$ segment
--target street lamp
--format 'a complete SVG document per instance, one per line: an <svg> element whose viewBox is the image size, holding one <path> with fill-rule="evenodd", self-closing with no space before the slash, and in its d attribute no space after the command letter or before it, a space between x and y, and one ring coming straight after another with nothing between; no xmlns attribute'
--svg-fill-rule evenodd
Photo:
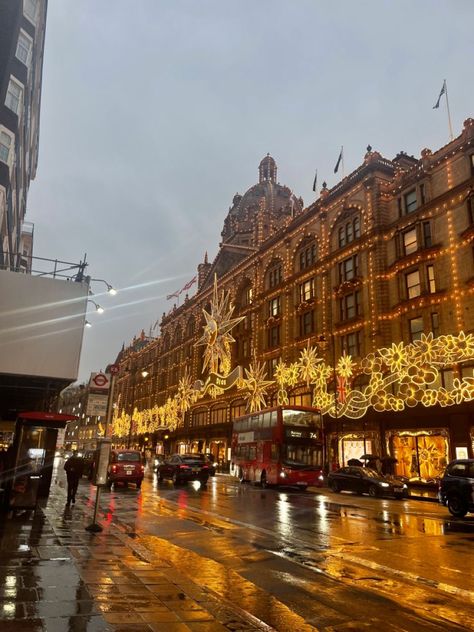
<svg viewBox="0 0 474 632"><path fill-rule="evenodd" d="M88 299L87 298L88 302L90 302L96 307L96 311L100 314L104 313L104 309L98 304L93 300L92 299Z"/></svg>
<svg viewBox="0 0 474 632"><path fill-rule="evenodd" d="M105 280L103 279L99 279L91 278L90 281L101 282L103 282L107 287L107 292L112 295L116 295L117 294L117 290L110 284Z"/></svg>

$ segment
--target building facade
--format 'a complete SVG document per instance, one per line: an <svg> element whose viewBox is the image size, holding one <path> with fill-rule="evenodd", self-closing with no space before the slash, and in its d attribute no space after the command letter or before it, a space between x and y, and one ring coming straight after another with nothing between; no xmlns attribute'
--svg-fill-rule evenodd
<svg viewBox="0 0 474 632"><path fill-rule="evenodd" d="M0 268L29 272L33 245L33 230L23 226L26 211L27 197L30 181L35 177L38 159L39 129L42 73L47 5L47 0L19 0L15 2L1 2L0 7Z"/></svg>
<svg viewBox="0 0 474 632"><path fill-rule="evenodd" d="M243 318L233 330L232 365L248 368L253 360L265 363L268 380L274 378L277 365L295 363L305 349L316 348L329 367L335 368L342 358L351 357L353 364L347 383L353 389L365 389L376 369L363 370L372 356L385 348L393 361L395 346L425 344L426 337L446 342L444 336L460 336L458 344L470 347L460 361L440 365L430 377L430 392L446 393L473 374L474 288L474 120L468 118L459 137L435 152L424 148L419 159L401 152L390 161L369 146L360 166L331 189L324 184L317 200L307 207L289 189L277 183L277 164L268 154L259 165L259 182L242 196L236 195L225 219L219 251L211 263L206 256L197 271L198 287L196 295L162 316L160 335L140 347L123 349L117 361L120 366L114 398L116 408L132 416L132 435L145 432L143 424L134 426L134 411L151 411L176 395L182 375L189 375L192 382L203 379L203 347L198 344L204 324L203 309L209 310L215 277L220 290L228 292L235 307L234 316ZM339 464L367 453L394 456L398 473L427 480L436 477L449 459L466 454L473 456L474 418L470 396L443 401L440 395L435 406L422 397L425 383L416 397L410 397L414 379L404 372L405 407L370 405L361 417L345 414L336 371L327 374L328 390L334 394L334 405L324 417L328 463ZM194 403L168 438L167 450L210 451L220 461L229 463L232 420L246 411L246 401L236 388L212 397L207 395ZM314 405L314 385L298 378L286 392L289 404ZM267 405L278 404L278 383L268 389ZM383 395L389 403L400 401L401 394Z"/></svg>

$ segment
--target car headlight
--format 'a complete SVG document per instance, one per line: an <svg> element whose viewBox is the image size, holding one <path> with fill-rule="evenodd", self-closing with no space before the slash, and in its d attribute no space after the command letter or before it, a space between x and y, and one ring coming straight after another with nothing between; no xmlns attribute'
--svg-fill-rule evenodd
<svg viewBox="0 0 474 632"><path fill-rule="evenodd" d="M384 482L380 482L380 486L383 487L388 487L391 485L388 483Z"/></svg>
<svg viewBox="0 0 474 632"><path fill-rule="evenodd" d="M404 488L402 489L406 489L409 487L405 484L404 483L402 487Z"/></svg>
<svg viewBox="0 0 474 632"><path fill-rule="evenodd" d="M321 482L322 481L324 480L324 477L321 473L321 476L320 474L318 478Z"/></svg>
<svg viewBox="0 0 474 632"><path fill-rule="evenodd" d="M286 473L282 471L281 473L280 471L280 476L281 478L285 478L286 477Z"/></svg>

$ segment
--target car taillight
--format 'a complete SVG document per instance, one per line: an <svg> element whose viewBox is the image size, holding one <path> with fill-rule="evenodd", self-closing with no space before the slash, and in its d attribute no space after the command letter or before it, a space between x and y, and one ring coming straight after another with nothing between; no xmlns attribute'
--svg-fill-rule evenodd
<svg viewBox="0 0 474 632"><path fill-rule="evenodd" d="M144 468L145 470L143 463L141 466L141 471L144 472Z"/></svg>
<svg viewBox="0 0 474 632"><path fill-rule="evenodd" d="M207 469L210 467L207 465L203 465L201 469L204 469L202 470Z"/></svg>
<svg viewBox="0 0 474 632"><path fill-rule="evenodd" d="M180 464L179 469L190 469L189 466L185 465L181 465Z"/></svg>
<svg viewBox="0 0 474 632"><path fill-rule="evenodd" d="M117 470L117 467L114 463L114 465L112 465L112 471L114 474Z"/></svg>

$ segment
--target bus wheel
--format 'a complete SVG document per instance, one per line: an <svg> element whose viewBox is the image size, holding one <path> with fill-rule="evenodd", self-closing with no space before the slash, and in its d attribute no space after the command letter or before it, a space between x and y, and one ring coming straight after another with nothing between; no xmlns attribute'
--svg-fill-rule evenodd
<svg viewBox="0 0 474 632"><path fill-rule="evenodd" d="M245 480L243 470L242 468L239 468L239 472L238 477L241 484L245 483Z"/></svg>
<svg viewBox="0 0 474 632"><path fill-rule="evenodd" d="M264 489L268 487L267 479L265 470L263 471L261 475L260 482L261 487Z"/></svg>

